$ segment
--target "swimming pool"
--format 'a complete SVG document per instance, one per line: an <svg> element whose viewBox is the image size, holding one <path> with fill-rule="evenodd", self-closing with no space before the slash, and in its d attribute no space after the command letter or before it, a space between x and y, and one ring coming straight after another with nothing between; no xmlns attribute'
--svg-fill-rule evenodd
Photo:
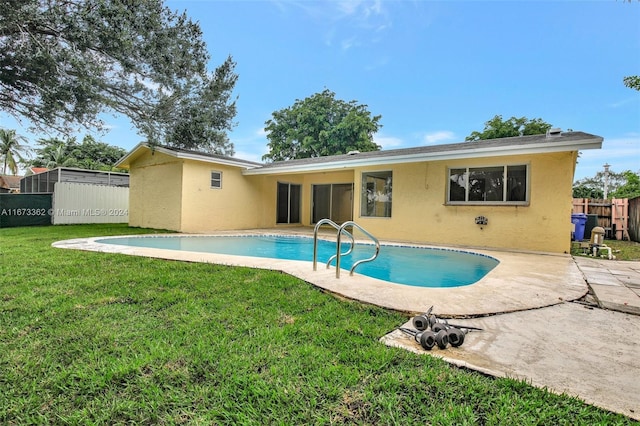
<svg viewBox="0 0 640 426"><path fill-rule="evenodd" d="M475 283L492 270L499 262L495 258L481 254L455 250L408 246L382 245L379 256L375 261L359 265L354 272L389 282L413 286L434 288L466 286ZM313 261L313 238L301 236L263 235L250 235L248 236L140 236L97 239L97 243L186 251L212 253L292 260ZM357 243L351 255L341 257L341 268L348 271L354 262L370 257L375 251L374 245ZM336 251L335 242L318 239L318 268L323 268L328 260ZM345 242L343 252L347 250L347 246Z"/></svg>

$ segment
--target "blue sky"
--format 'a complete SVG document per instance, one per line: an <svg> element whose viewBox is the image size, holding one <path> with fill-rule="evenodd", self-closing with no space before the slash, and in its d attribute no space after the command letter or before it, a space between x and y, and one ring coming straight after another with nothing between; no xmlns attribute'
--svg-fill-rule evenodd
<svg viewBox="0 0 640 426"><path fill-rule="evenodd" d="M237 63L238 82L234 92L238 97L237 125L230 135L238 158L258 161L268 150L263 128L272 113L325 89L335 92L338 99L366 104L373 115L381 115L382 128L374 140L385 149L460 142L474 130L482 130L485 122L495 115L540 118L557 127L588 132L604 137L603 150L583 152L576 171L576 179L593 176L607 162L613 171L640 170L640 92L624 87L622 77L640 74L640 2L604 1L523 2L519 1L456 1L446 2L390 0L376 1L245 1L173 0L165 2L172 9L184 10L201 25L212 59L212 70L230 54ZM142 140L126 119L105 117L111 129L100 140L129 150ZM0 125L11 128L11 120L3 115Z"/></svg>

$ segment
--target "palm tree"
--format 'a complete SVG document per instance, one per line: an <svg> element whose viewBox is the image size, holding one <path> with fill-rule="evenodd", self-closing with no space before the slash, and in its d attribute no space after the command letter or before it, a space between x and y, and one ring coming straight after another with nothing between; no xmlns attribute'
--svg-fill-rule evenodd
<svg viewBox="0 0 640 426"><path fill-rule="evenodd" d="M26 143L27 142L26 138L17 134L16 130L12 130L0 128L0 155L3 159L3 174L6 174L7 166L13 175L16 175L18 171L18 161L25 161L21 154L24 152L28 152L28 147L21 144L22 142Z"/></svg>
<svg viewBox="0 0 640 426"><path fill-rule="evenodd" d="M53 169L59 167L74 167L78 165L76 159L67 152L67 148L64 144L60 144L48 152L48 159L45 165L46 168Z"/></svg>

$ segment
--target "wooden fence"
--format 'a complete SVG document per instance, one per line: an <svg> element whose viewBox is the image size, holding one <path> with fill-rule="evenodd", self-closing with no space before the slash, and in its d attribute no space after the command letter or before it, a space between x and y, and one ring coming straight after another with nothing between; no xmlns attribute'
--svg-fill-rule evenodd
<svg viewBox="0 0 640 426"><path fill-rule="evenodd" d="M640 242L640 197L636 197L629 200L629 222L628 220L629 233L631 240L636 242Z"/></svg>
<svg viewBox="0 0 640 426"><path fill-rule="evenodd" d="M591 229L595 226L599 226L605 229L606 237L611 239L624 240L631 240L629 229L629 222L630 218L629 211L629 199L609 199L611 200L597 199L573 198L573 213L583 213L595 218L596 220ZM585 238L589 238L590 232L590 228L585 231Z"/></svg>

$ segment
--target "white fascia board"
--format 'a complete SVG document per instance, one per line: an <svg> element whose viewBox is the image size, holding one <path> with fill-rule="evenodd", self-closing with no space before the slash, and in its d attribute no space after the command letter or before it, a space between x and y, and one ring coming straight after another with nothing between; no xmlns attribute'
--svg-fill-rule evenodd
<svg viewBox="0 0 640 426"><path fill-rule="evenodd" d="M395 164L429 161L437 161L459 159L471 159L487 157L534 154L575 151L601 148L603 139L599 137L586 140L561 142L556 141L528 146L494 147L475 148L459 151L448 151L402 155L382 156L375 158L358 159L357 154L352 158L339 161L300 165L295 165L270 168L254 168L243 171L244 175L276 174L287 173L323 171L346 169L352 169L356 167L362 167Z"/></svg>
<svg viewBox="0 0 640 426"><path fill-rule="evenodd" d="M186 159L226 165L250 169L261 166L257 165L252 165L242 161L235 161L226 159L216 158L205 156L201 156L196 154L188 153L175 152L170 150L165 149L166 153L180 159Z"/></svg>
<svg viewBox="0 0 640 426"><path fill-rule="evenodd" d="M122 168L122 165L128 163L130 158L142 147L148 146L143 142L140 142L124 156L119 160L116 163L114 167L118 168Z"/></svg>
<svg viewBox="0 0 640 426"><path fill-rule="evenodd" d="M214 158L202 155L173 151L173 150L158 146L152 148L146 143L142 142L135 146L130 152L117 162L115 166L118 167L123 163L128 163L129 160L139 149L144 148L162 153L176 158L207 162L245 168L260 167L259 165L251 166L253 165L240 161L236 161L224 159Z"/></svg>

